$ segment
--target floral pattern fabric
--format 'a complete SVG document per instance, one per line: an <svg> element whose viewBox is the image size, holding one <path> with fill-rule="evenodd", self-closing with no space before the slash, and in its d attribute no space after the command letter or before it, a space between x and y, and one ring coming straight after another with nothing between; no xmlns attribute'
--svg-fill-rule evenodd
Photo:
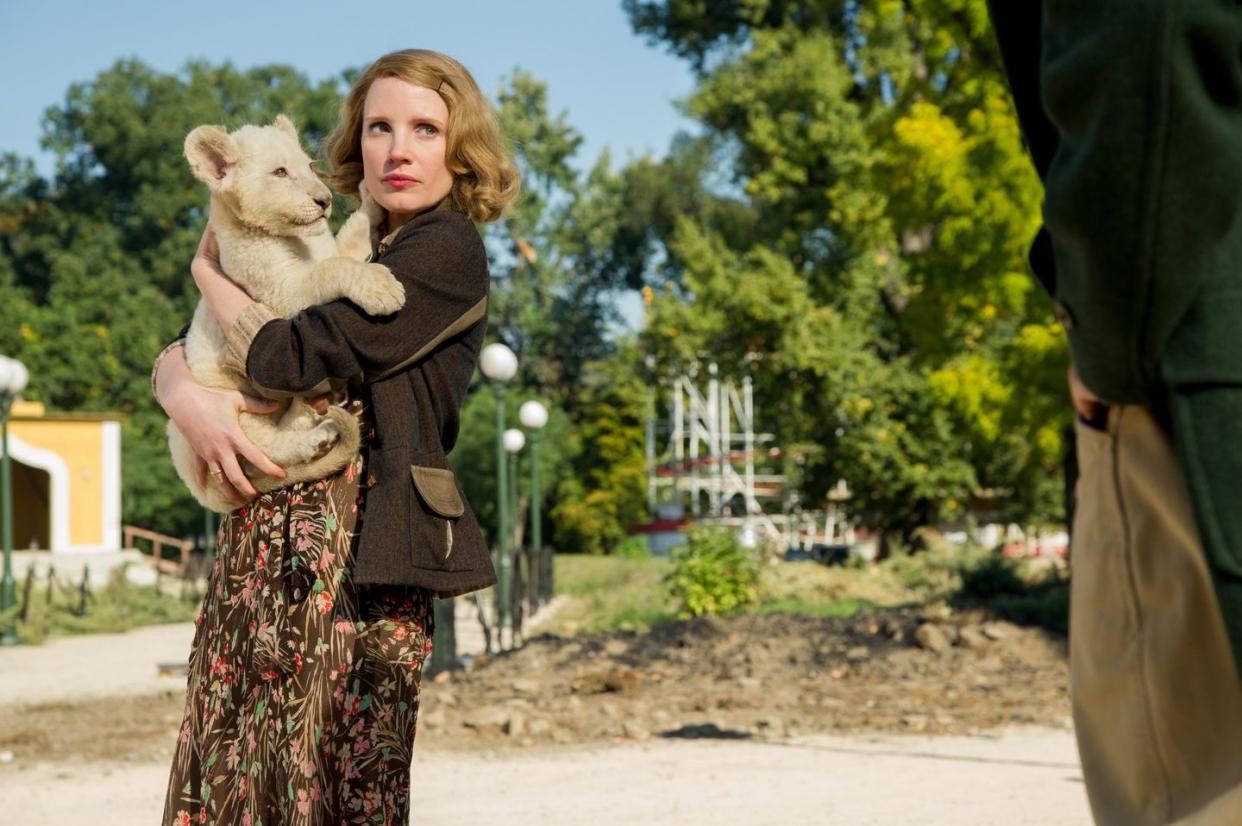
<svg viewBox="0 0 1242 826"><path fill-rule="evenodd" d="M190 655L186 704L165 799L164 826L263 826L409 823L409 764L416 730L422 667L431 650L432 604L428 591L412 586L355 586L350 577L351 561L364 516L365 463L360 456L328 479L295 484L269 493L227 515L219 528L217 557L198 616ZM364 442L374 434L360 402L348 405L362 424Z"/></svg>

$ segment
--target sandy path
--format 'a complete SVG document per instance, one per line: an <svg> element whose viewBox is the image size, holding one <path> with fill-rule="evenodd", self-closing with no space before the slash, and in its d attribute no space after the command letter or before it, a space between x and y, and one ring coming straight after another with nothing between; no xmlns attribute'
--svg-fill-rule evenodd
<svg viewBox="0 0 1242 826"><path fill-rule="evenodd" d="M1071 735L1064 730L1014 730L988 738L860 737L812 737L781 744L698 741L665 741L589 748L555 747L477 755L426 749L415 753L413 823L438 824L510 823L519 826L617 826L621 824L741 826L800 824L920 824L924 826L1061 826L1090 823ZM25 826L130 826L158 821L167 766L149 764L109 767L96 764L81 765L0 765L0 811L17 815L4 821Z"/></svg>

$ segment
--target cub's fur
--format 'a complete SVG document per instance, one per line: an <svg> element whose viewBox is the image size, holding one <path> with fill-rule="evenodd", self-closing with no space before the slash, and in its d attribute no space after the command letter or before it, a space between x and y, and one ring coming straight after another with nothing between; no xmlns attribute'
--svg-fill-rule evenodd
<svg viewBox="0 0 1242 826"><path fill-rule="evenodd" d="M353 214L334 239L328 226L332 194L311 169L311 161L301 147L295 126L282 114L269 126L246 125L231 134L216 126L199 126L186 137L185 154L195 175L211 190L210 224L218 241L222 270L254 298L282 317L291 317L307 307L346 297L371 315L394 313L404 303L404 288L385 266L369 263L373 202ZM250 463L240 460L256 489L263 492L298 482L322 478L343 467L356 454L360 442L357 420L340 406L332 406L321 416L300 397L288 397L273 414L240 413L240 425L248 437L288 474L280 480L259 473ZM200 384L272 397L288 396L252 386L245 377L225 367L226 339L204 300L199 302L186 340L185 351L191 373ZM204 489L195 480L193 450L172 421L167 428L170 448L179 475L202 505L226 513L234 508L211 475Z"/></svg>

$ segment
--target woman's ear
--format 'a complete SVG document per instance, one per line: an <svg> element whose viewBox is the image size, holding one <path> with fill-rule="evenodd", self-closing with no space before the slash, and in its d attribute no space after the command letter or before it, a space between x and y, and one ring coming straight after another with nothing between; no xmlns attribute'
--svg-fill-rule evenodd
<svg viewBox="0 0 1242 826"><path fill-rule="evenodd" d="M224 129L216 126L200 126L191 131L185 141L184 152L195 177L206 183L213 192L222 190L231 180L231 174L239 159L238 149L234 141Z"/></svg>

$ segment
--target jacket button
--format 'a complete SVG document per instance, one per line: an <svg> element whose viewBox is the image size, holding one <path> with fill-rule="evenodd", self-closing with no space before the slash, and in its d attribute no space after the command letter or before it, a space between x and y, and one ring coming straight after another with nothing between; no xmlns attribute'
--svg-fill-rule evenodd
<svg viewBox="0 0 1242 826"><path fill-rule="evenodd" d="M1059 301L1055 302L1053 312L1055 318L1067 332L1074 328L1074 319L1068 307Z"/></svg>

